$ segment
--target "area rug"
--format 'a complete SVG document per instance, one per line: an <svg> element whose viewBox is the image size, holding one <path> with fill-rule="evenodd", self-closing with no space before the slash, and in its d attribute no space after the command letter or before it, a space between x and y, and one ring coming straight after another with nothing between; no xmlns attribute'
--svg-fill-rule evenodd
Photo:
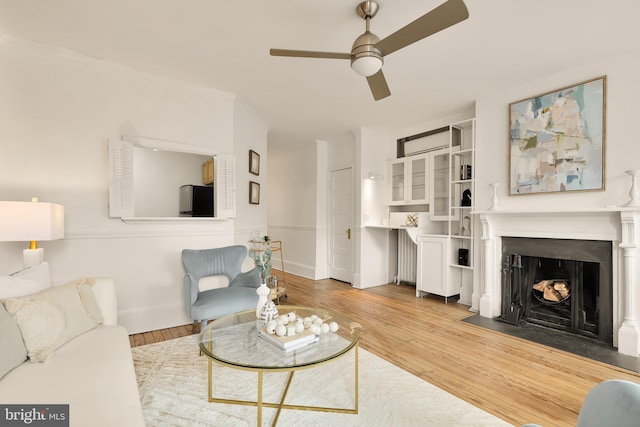
<svg viewBox="0 0 640 427"><path fill-rule="evenodd" d="M288 409L282 411L277 424L283 426L509 426L505 422L364 350L359 348L359 414L303 411ZM197 336L193 335L164 342L132 348L134 363L145 420L148 427L165 426L256 426L256 407L207 402L207 356L199 356ZM296 372L285 403L301 405L315 405L345 408L354 408L354 352L338 360L310 369ZM214 392L215 397L255 400L257 393L257 374L224 367L213 364ZM283 389L288 373L269 373L264 376L264 400L275 402ZM277 409L263 408L263 425L271 425Z"/></svg>

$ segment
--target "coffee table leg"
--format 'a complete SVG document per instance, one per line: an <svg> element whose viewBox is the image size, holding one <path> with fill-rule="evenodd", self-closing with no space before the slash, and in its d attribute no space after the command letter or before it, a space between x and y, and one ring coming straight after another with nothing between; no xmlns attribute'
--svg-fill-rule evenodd
<svg viewBox="0 0 640 427"><path fill-rule="evenodd" d="M354 347L355 349L354 356L355 360L354 364L355 382L354 386L355 392L355 413L357 414L358 413L359 391L359 367L358 363L359 359L359 345L357 342Z"/></svg>
<svg viewBox="0 0 640 427"><path fill-rule="evenodd" d="M275 426L279 417L286 397L295 371L291 371L286 385L282 395L276 415L273 423L272 426Z"/></svg>
<svg viewBox="0 0 640 427"><path fill-rule="evenodd" d="M263 392L263 372L259 370L258 375L258 390L257 413L257 426L260 427L262 426L262 414Z"/></svg>

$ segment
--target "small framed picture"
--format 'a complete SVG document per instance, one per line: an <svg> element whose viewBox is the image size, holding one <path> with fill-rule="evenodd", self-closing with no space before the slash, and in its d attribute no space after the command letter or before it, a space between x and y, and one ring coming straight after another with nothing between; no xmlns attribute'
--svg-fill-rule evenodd
<svg viewBox="0 0 640 427"><path fill-rule="evenodd" d="M250 181L249 184L249 203L252 204L259 204L260 202L260 184L256 182Z"/></svg>
<svg viewBox="0 0 640 427"><path fill-rule="evenodd" d="M249 172L255 175L259 175L260 171L260 155L256 152L252 150L249 150Z"/></svg>

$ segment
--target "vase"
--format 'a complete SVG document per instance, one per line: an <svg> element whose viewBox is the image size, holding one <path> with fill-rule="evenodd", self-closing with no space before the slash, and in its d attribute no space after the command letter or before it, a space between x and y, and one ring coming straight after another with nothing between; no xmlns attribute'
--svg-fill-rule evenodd
<svg viewBox="0 0 640 427"><path fill-rule="evenodd" d="M270 290L264 281L256 290L256 292L259 296L256 309L256 316L259 320L261 317L262 307L266 304L269 299Z"/></svg>
<svg viewBox="0 0 640 427"><path fill-rule="evenodd" d="M260 318L265 324L271 320L276 320L279 316L278 308L273 301L267 301L261 309Z"/></svg>
<svg viewBox="0 0 640 427"><path fill-rule="evenodd" d="M491 183L490 185L492 189L492 198L491 202L492 204L489 210L499 210L501 209L498 204L497 189L499 185L499 183Z"/></svg>
<svg viewBox="0 0 640 427"><path fill-rule="evenodd" d="M640 188L638 185L638 178L640 175L640 170L629 170L624 172L632 177L632 183L631 188L629 193L630 201L624 206L635 207L640 207Z"/></svg>

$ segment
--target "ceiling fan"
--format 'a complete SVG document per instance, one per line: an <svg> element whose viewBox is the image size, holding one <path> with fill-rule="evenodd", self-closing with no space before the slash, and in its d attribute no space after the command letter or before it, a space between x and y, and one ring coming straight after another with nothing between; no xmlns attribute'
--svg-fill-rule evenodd
<svg viewBox="0 0 640 427"><path fill-rule="evenodd" d="M413 43L454 25L468 18L469 14L463 0L447 0L447 1L394 33L381 40L378 36L370 32L370 20L375 16L379 9L378 3L374 1L363 1L355 8L359 16L366 21L366 31L355 40L350 53L323 52L281 49L270 49L270 54L274 56L301 57L331 59L349 59L353 70L358 74L366 77L373 96L375 100L380 100L390 95L390 91L382 71L383 58L392 53Z"/></svg>

